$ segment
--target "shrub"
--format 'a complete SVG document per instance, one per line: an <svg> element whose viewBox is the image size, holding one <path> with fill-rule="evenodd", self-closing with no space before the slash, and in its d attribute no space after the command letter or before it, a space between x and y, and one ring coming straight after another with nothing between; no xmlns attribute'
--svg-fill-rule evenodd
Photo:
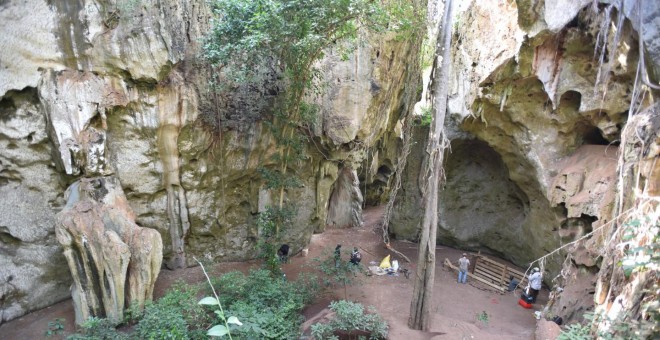
<svg viewBox="0 0 660 340"><path fill-rule="evenodd" d="M177 282L157 303L147 304L142 318L137 325L135 329L135 333L139 339L187 339L204 338L205 330L211 323L211 318L204 308L197 304L197 295L200 288Z"/></svg>
<svg viewBox="0 0 660 340"><path fill-rule="evenodd" d="M339 331L348 334L349 336L357 331L369 333L369 339L386 339L388 332L388 325L372 308L366 313L363 305L350 301L342 300L331 302L330 309L336 313L335 318L328 323L318 323L311 326L312 336L316 339L327 339L336 338L335 333Z"/></svg>
<svg viewBox="0 0 660 340"><path fill-rule="evenodd" d="M81 334L75 334L66 338L69 340L126 340L130 338L127 334L121 333L116 330L114 324L107 319L103 318L91 317L81 325Z"/></svg>
<svg viewBox="0 0 660 340"><path fill-rule="evenodd" d="M590 334L590 326L586 325L578 324L570 324L566 329L561 332L557 338L557 340L588 340L593 338Z"/></svg>
<svg viewBox="0 0 660 340"><path fill-rule="evenodd" d="M57 335L58 335L64 332L64 323L65 319L63 318L57 318L52 321L48 322L48 326L47 329L44 334L47 337L51 337Z"/></svg>
<svg viewBox="0 0 660 340"><path fill-rule="evenodd" d="M155 304L152 304L146 307L144 317L137 325L135 333L140 339L170 339L181 340L189 338L188 330L188 326L181 311L174 307Z"/></svg>
<svg viewBox="0 0 660 340"><path fill-rule="evenodd" d="M310 276L303 276L297 281L286 281L277 276L273 276L269 270L251 270L247 276L239 272L230 272L217 279L212 280L214 288L219 292L219 298L225 310L225 314L234 316L242 322L242 326L231 329L231 334L241 338L254 339L290 339L299 337L299 329L302 319L300 313L305 305L311 302L319 288L316 277Z"/></svg>

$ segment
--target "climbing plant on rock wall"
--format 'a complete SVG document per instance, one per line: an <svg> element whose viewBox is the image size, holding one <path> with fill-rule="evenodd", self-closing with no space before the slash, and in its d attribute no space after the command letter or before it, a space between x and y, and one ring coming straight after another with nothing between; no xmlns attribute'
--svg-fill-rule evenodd
<svg viewBox="0 0 660 340"><path fill-rule="evenodd" d="M277 195L276 204L268 212L269 216L276 216L272 237L277 239L283 226L289 224L294 216L286 205L285 194L287 189L301 187L301 182L291 171L292 165L305 159L305 144L309 136L303 132L311 129L301 129L314 124L317 110L317 106L305 100L311 94L321 92L321 72L314 66L324 55L328 48L337 47L346 57L362 31L405 31L415 27L415 18L425 18L416 14L415 2L401 1L340 0L213 0L211 4L215 17L210 34L204 43L204 54L216 72L222 72L224 83L220 85L214 77L214 88L223 90L229 87L247 83L263 81L264 67L271 67L277 74L276 78L283 84L270 120L266 125L275 139L278 149L273 156L274 166L262 167L259 172L267 188Z"/></svg>

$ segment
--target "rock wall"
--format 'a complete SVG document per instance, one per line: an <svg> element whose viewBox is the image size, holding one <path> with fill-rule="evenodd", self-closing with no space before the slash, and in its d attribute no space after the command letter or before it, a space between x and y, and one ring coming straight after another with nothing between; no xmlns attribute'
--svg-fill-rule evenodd
<svg viewBox="0 0 660 340"><path fill-rule="evenodd" d="M258 167L271 165L276 143L263 121L281 89L277 81L241 87L220 96L209 88L209 79L223 79L201 60L199 44L210 25L211 15L206 1L102 0L47 1L43 0L11 0L0 3L0 31L3 37L0 58L0 191L0 323L68 297L72 280L61 249L54 237L55 215L65 207L64 191L80 178L115 177L138 226L159 231L162 238L164 263L169 269L192 265L192 255L218 261L250 259L255 256L257 214L271 202L271 194L263 189ZM282 237L295 251L306 245L312 233L340 220L360 221L361 188L372 194L374 203L386 196L391 164L395 163L398 144L397 122L414 103L420 78L418 68L419 38L400 40L393 36L363 37L364 41L344 62L331 51L319 65L326 76L328 90L316 99L322 108L318 123L307 132L306 160L291 165L289 170L301 179L303 187L289 190L286 198L299 206L294 229L284 231ZM342 189L351 191L351 203L328 214L328 206L338 207ZM349 187L336 183L347 169L353 169Z"/></svg>
<svg viewBox="0 0 660 340"><path fill-rule="evenodd" d="M448 181L439 193L447 200L440 207L438 242L474 250L483 250L505 257L522 266L585 234L610 222L613 218L614 194L617 189L616 159L622 130L626 123L635 90L635 74L640 58L637 26L612 4L587 1L503 1L473 1L458 15L454 29L453 73L448 115L445 124L452 147L445 166ZM398 238L415 239L419 220L412 208L420 207L419 170L423 163L423 147L416 147L405 174L404 193L400 198L391 229ZM545 282L551 285L562 267L567 248L544 260ZM599 268L593 250L572 250L574 260L585 266L592 283ZM649 68L653 68L653 37L658 26L649 25L644 36ZM417 144L425 144L425 132L415 136ZM655 20L644 14L643 23ZM627 13L639 13L629 7ZM648 97L642 103L637 105L648 105Z"/></svg>

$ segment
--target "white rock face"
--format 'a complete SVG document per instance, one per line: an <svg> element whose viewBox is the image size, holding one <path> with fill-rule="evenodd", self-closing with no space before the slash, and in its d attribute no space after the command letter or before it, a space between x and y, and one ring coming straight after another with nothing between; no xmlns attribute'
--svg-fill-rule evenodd
<svg viewBox="0 0 660 340"><path fill-rule="evenodd" d="M129 92L122 80L112 77L100 77L90 72L76 72L66 71L56 74L52 71L45 73L39 86L39 95L45 112L49 119L49 129L52 142L59 152L59 161L68 175L79 175L82 171L81 167L98 167L107 163L101 160L101 164L92 164L96 161L89 158L89 162L84 162L80 153L89 135L82 132L91 124L92 119L98 116L105 122L106 110L115 106L126 106L129 101ZM109 174L111 169L96 169L103 174ZM104 150L98 150L100 158L105 156ZM98 146L106 143L97 143ZM86 150L91 153L95 150Z"/></svg>
<svg viewBox="0 0 660 340"><path fill-rule="evenodd" d="M255 257L256 236L255 216L259 211L259 193L265 191L258 167L274 166L273 157L277 152L274 139L263 119L269 116L281 85L271 73L270 83L218 95L208 88L209 79L216 76L200 57L199 46L211 23L207 1L136 1L86 0L75 1L11 0L0 4L0 171L0 302L0 323L67 297L71 281L62 252L54 237L55 214L62 210L64 190L77 179L116 177L139 226L156 230L162 235L164 263L173 268L191 265L190 254L221 260L237 260ZM291 165L290 171L298 176L304 186L287 191L287 200L297 205L298 214L293 227L282 234L295 250L304 247L314 231L324 230L331 199L340 164L357 169L370 160L368 179L387 182L389 172L376 176L381 164L395 164L397 136L390 131L416 95L418 41L395 41L393 37L365 38L370 42L349 55L349 61L341 61L330 52L323 62L331 84L320 100L324 112L305 146L306 160ZM361 220L359 185L352 185L351 201L333 219ZM359 179L354 172L351 184Z"/></svg>
<svg viewBox="0 0 660 340"><path fill-rule="evenodd" d="M545 22L550 31L557 32L566 26L570 21L574 19L578 12L580 10L587 5L594 2L591 0L557 0L553 1L545 1L544 6L545 6L544 17Z"/></svg>
<svg viewBox="0 0 660 340"><path fill-rule="evenodd" d="M65 267L61 249L54 238L53 229L56 213L63 204L62 194L64 189L62 178L50 156L52 148L47 135L46 117L41 111L36 99L36 90L27 90L20 92L15 92L4 98L0 107L0 302L0 323L20 316L29 310L43 307L63 299L69 295L68 288L71 279ZM24 298L27 293L30 297Z"/></svg>
<svg viewBox="0 0 660 340"><path fill-rule="evenodd" d="M61 61L62 55L58 48L55 32L56 24L56 15L49 7L45 0L31 0L27 1L9 0L0 4L0 31L3 35L0 39L0 98L10 90L20 90L26 87L35 87L40 79L40 69L62 70L64 66Z"/></svg>

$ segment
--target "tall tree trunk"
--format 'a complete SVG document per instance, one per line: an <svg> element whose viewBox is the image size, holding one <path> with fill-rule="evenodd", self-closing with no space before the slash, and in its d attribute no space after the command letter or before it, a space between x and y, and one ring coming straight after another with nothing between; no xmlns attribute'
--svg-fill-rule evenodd
<svg viewBox="0 0 660 340"><path fill-rule="evenodd" d="M433 121L430 130L427 148L428 158L426 173L426 181L424 197L425 209L419 243L418 262L416 271L414 288L408 324L410 328L428 331L430 326L431 316L430 314L435 273L435 257L436 237L438 218L438 186L442 171L444 151L446 144L444 140L444 120L446 115L448 92L448 82L450 70L450 53L453 9L452 0L446 0L445 5L444 15L440 25L436 49L436 58L442 56L442 61L440 67L436 67L433 79L434 99L433 105L434 109Z"/></svg>

